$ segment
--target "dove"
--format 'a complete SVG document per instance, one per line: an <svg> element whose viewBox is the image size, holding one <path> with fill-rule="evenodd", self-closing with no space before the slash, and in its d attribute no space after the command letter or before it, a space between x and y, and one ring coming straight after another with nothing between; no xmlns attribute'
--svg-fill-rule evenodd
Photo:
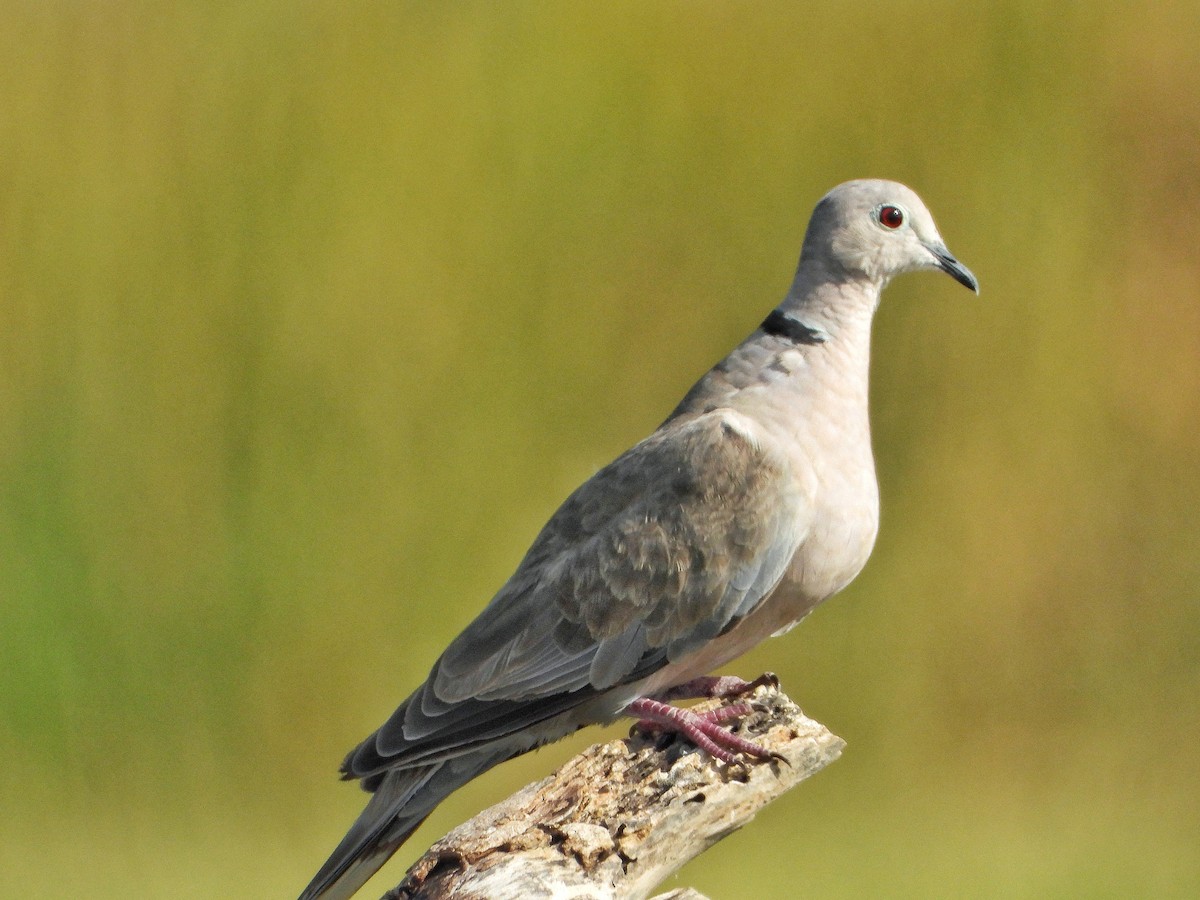
<svg viewBox="0 0 1200 900"><path fill-rule="evenodd" d="M590 725L631 716L656 727L677 732L725 763L770 755L729 728L727 712L697 713L669 701L696 696L736 697L757 682L710 674L769 637L785 632L853 580L868 560L879 525L879 499L867 411L871 323L885 285L898 274L938 269L978 294L977 278L948 251L925 204L909 187L886 180L856 180L837 186L816 203L791 288L756 330L702 377L656 430L578 487L549 519L507 582L434 662L427 679L342 764L343 778L359 780L371 799L300 899L341 900L354 894L452 791L506 760Z"/></svg>

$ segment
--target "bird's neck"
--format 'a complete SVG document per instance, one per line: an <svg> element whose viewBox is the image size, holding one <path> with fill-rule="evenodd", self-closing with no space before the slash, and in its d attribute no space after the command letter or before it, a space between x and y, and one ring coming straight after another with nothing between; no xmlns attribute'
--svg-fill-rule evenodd
<svg viewBox="0 0 1200 900"><path fill-rule="evenodd" d="M850 276L841 271L831 271L827 265L802 258L789 291L777 311L825 336L836 341L854 343L864 340L869 342L870 325L885 284L885 280Z"/></svg>
<svg viewBox="0 0 1200 900"><path fill-rule="evenodd" d="M672 416L703 412L718 407L767 407L769 418L779 413L793 422L796 415L804 416L815 398L822 397L838 408L847 428L865 427L871 323L880 290L874 283L816 278L802 269L786 299L766 317L760 327L691 389Z"/></svg>

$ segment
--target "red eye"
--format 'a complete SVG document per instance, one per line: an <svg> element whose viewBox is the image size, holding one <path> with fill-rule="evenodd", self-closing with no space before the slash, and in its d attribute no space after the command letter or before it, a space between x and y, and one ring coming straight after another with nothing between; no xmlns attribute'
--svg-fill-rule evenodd
<svg viewBox="0 0 1200 900"><path fill-rule="evenodd" d="M879 223L890 229L895 229L900 227L904 222L904 214L902 210L895 206L889 205L884 205L878 211L877 216Z"/></svg>

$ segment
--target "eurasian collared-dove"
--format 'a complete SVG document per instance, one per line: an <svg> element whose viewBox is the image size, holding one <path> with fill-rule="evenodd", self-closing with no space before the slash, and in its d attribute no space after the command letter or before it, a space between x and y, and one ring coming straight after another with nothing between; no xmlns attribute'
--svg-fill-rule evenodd
<svg viewBox="0 0 1200 900"><path fill-rule="evenodd" d="M552 516L508 582L435 662L429 676L380 728L347 756L342 771L373 793L364 811L300 898L349 898L449 793L498 763L591 724L630 714L682 731L715 756L759 755L753 745L721 726L721 716L704 716L667 706L666 699L695 693L734 694L744 681L703 677L768 637L788 629L857 576L872 549L878 526L878 493L869 433L867 396L871 321L884 287L895 274L938 268L977 292L976 278L948 252L923 202L907 187L890 181L863 180L845 183L828 193L814 209L791 290L760 327L699 381L658 429L580 486Z"/></svg>

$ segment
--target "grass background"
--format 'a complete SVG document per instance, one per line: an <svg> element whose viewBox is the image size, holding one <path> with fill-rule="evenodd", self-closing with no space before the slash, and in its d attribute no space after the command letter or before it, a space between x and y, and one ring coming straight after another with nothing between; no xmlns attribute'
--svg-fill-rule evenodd
<svg viewBox="0 0 1200 900"><path fill-rule="evenodd" d="M922 192L953 251L981 277L981 299L936 275L908 276L891 287L876 322L872 407L884 512L877 552L860 580L793 634L757 649L736 671L777 670L793 697L850 742L843 760L685 870L679 879L715 897L1188 897L1200 886L1200 160L1200 12L1194 3L559 3L5 2L0 5L0 768L0 892L9 897L288 897L296 894L360 810L362 795L332 777L343 751L379 723L508 574L540 525L571 488L654 426L698 375L752 328L787 288L809 209L827 188L850 177L896 177ZM433 837L601 735L595 730L497 769L448 800L371 889L380 894Z"/></svg>

